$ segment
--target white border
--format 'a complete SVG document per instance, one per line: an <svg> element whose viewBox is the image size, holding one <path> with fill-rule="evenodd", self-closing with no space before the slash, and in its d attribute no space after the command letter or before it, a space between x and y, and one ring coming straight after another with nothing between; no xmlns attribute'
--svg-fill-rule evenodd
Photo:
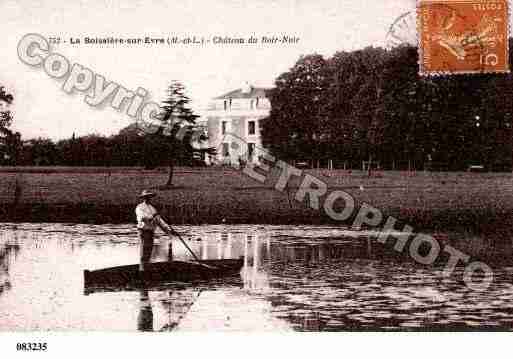
<svg viewBox="0 0 513 359"><path fill-rule="evenodd" d="M55 333L49 334L27 333L0 333L0 346L3 359L24 356L62 358L135 358L143 359L168 357L175 358L197 358L208 359L213 358L262 359L281 358L285 359L308 358L395 358L421 359L446 358L493 358L510 351L511 333L333 333L253 334L233 333L202 334L161 333L121 333L85 332L81 334L73 333ZM48 352L28 353L16 352L16 342L43 341L48 342Z"/></svg>

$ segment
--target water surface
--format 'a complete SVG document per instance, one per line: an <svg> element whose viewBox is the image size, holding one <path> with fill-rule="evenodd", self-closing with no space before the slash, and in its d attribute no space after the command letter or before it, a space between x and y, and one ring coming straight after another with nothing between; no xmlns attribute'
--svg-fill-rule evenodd
<svg viewBox="0 0 513 359"><path fill-rule="evenodd" d="M380 244L372 240L368 231L357 232L338 227L314 226L191 226L176 227L189 239L188 243L201 258L208 259L247 257L240 276L197 286L175 283L145 290L110 290L85 294L83 284L83 270L137 263L139 250L137 234L131 225L0 224L0 330L87 330L118 331L223 330L296 331L399 330L509 330L513 327L513 266L504 265L494 269L495 280L486 292L471 291L462 282L460 268L451 278L442 277L439 268L426 267L387 256ZM164 236L159 236L153 252L152 261L167 260L170 240ZM179 259L191 259L181 243L173 241L173 256Z"/></svg>

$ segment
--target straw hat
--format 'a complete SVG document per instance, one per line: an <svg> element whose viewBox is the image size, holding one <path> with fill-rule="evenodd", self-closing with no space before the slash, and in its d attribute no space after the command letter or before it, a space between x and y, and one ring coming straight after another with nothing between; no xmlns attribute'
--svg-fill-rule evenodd
<svg viewBox="0 0 513 359"><path fill-rule="evenodd" d="M148 198L155 197L156 195L156 194L152 192L147 190L143 190L139 196L141 198Z"/></svg>

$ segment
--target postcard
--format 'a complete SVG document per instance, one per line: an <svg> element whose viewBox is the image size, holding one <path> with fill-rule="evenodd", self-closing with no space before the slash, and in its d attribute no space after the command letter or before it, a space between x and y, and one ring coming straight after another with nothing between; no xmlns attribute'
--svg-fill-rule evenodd
<svg viewBox="0 0 513 359"><path fill-rule="evenodd" d="M446 332L510 332L513 328L513 189L513 79L511 73L511 1L505 0L222 0L211 2L192 0L87 0L51 3L34 0L2 0L0 83L0 332L21 335L10 349L14 352L51 352L51 341L22 336L32 333L126 333L135 341L152 333L216 333L379 332L419 333Z"/></svg>

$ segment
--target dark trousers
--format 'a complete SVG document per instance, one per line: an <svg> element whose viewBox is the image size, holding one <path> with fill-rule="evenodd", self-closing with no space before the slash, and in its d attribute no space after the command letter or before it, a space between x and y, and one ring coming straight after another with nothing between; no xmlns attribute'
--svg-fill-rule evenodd
<svg viewBox="0 0 513 359"><path fill-rule="evenodd" d="M147 230L139 230L139 236L141 241L140 246L140 270L145 270L144 265L150 262L154 241L154 232Z"/></svg>

